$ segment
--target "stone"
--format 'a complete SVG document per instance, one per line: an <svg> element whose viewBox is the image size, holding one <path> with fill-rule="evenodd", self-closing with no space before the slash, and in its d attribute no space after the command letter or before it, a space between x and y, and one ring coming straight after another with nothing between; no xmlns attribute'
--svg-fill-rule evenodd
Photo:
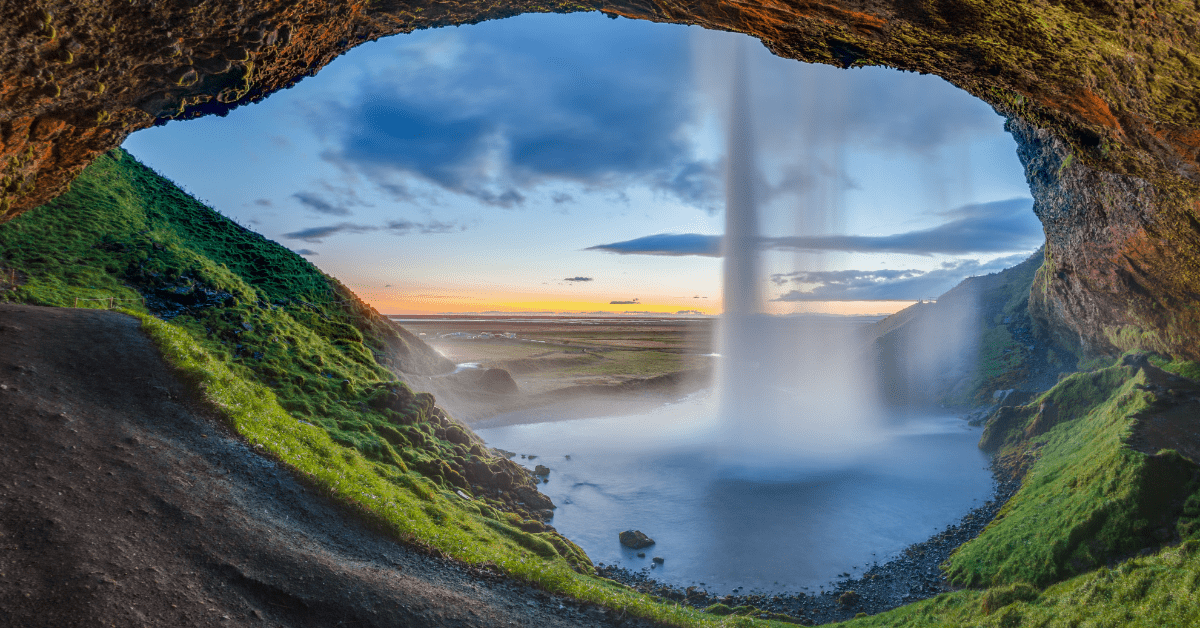
<svg viewBox="0 0 1200 628"><path fill-rule="evenodd" d="M619 533L619 540L622 545L634 549L642 549L655 544L655 541L639 530L627 530Z"/></svg>
<svg viewBox="0 0 1200 628"><path fill-rule="evenodd" d="M543 465L539 464L535 466L533 473L536 476L546 476L550 474L550 469Z"/></svg>
<svg viewBox="0 0 1200 628"><path fill-rule="evenodd" d="M663 557L656 556L651 559L655 563L662 564L666 561Z"/></svg>
<svg viewBox="0 0 1200 628"><path fill-rule="evenodd" d="M530 510L546 510L556 508L550 499L533 488L526 486L518 486L514 491L520 501L524 503Z"/></svg>

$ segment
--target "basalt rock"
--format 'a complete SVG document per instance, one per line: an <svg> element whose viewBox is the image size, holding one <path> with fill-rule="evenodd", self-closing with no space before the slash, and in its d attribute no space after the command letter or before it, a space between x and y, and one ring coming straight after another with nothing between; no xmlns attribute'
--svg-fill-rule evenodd
<svg viewBox="0 0 1200 628"><path fill-rule="evenodd" d="M655 541L639 530L627 530L619 533L619 540L622 545L634 549L642 549L655 544Z"/></svg>
<svg viewBox="0 0 1200 628"><path fill-rule="evenodd" d="M1048 237L1046 262L1031 305L1044 330L1084 355L1140 348L1200 359L1200 313L1190 307L1200 294L1200 10L1194 4L1109 0L1066 3L866 0L776 2L715 0L682 4L642 0L448 2L441 0L192 0L184 2L137 0L0 0L0 220L41 205L64 191L75 174L100 153L118 145L129 132L171 120L225 114L234 107L255 102L314 73L352 46L387 35L507 17L526 12L599 10L612 15L752 34L778 56L845 67L880 65L940 75L1008 115Z"/></svg>

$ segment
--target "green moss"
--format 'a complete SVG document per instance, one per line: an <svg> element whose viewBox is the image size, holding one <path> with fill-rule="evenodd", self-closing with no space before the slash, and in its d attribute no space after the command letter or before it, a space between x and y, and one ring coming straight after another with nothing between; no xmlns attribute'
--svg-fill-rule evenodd
<svg viewBox="0 0 1200 628"><path fill-rule="evenodd" d="M70 192L38 210L23 215L0 227L0 267L21 272L25 280L1 299L42 305L91 308L118 305L141 312L178 313L171 322L189 333L210 353L227 358L231 368L247 379L265 384L294 416L325 428L337 442L352 445L376 460L397 460L398 450L378 433L384 426L430 420L417 405L388 408L368 405L381 385L405 391L403 403L415 397L377 360L401 340L392 328L340 284L291 251L248 230L208 208L120 150L99 158L76 179ZM451 458L456 454L451 444L429 439L425 456ZM184 308L180 305L208 298L208 306ZM163 302L179 311L162 310Z"/></svg>
<svg viewBox="0 0 1200 628"><path fill-rule="evenodd" d="M1200 610L1195 591L1200 582L1200 542L1188 541L1153 555L1124 561L1114 569L1102 568L1036 592L1019 584L996 587L985 591L969 590L946 594L871 617L859 619L837 625L856 628L877 627L902 628L922 626L955 628L965 626L995 627L1036 626L1048 628L1090 626L1107 626L1127 628L1158 628L1164 626L1191 626L1200 624ZM985 607L993 611L990 615L984 612Z"/></svg>
<svg viewBox="0 0 1200 628"><path fill-rule="evenodd" d="M1001 455L1011 459L1034 459L1020 489L979 537L961 547L947 562L947 574L954 583L965 586L997 586L1021 582L1043 586L1092 569L1122 555L1158 544L1179 514L1185 498L1197 489L1196 465L1169 451L1152 457L1129 449L1124 443L1138 414L1150 408L1156 398L1145 390L1146 371L1129 366L1113 366L1098 371L1071 375L1026 407L1002 413L990 421L983 442L1001 449Z"/></svg>

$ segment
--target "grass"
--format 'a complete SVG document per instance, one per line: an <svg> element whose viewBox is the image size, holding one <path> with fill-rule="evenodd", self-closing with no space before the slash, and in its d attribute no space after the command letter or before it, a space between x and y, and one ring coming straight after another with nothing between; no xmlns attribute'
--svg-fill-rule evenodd
<svg viewBox="0 0 1200 628"><path fill-rule="evenodd" d="M1200 624L1200 607L1196 592L1200 579L1200 542L1190 540L1152 556L1130 559L1111 569L1105 567L1039 591L1026 585L1009 585L982 590L967 590L946 594L872 617L838 624L847 628L888 627L957 627L969 626L1007 628L1019 626L1141 628L1184 627Z"/></svg>
<svg viewBox="0 0 1200 628"><path fill-rule="evenodd" d="M50 306L107 306L110 299L135 311L166 316L245 378L267 385L291 414L325 429L337 442L357 448L367 456L402 467L416 463L436 472L438 460L447 460L455 473L443 477L463 489L462 460L482 453L438 436L409 392L385 366L396 359L421 360L415 339L396 329L341 285L289 250L242 227L205 206L122 151L113 151L93 163L75 182L70 192L38 210L18 217L0 229L0 271L13 270L22 279L0 299ZM385 391L399 391L395 408L378 402ZM423 447L405 447L406 443L424 443Z"/></svg>
<svg viewBox="0 0 1200 628"><path fill-rule="evenodd" d="M1041 587L1097 567L1172 537L1174 519L1180 514L1184 500L1197 489L1197 466L1170 451L1152 457L1132 450L1124 443L1138 414L1151 408L1156 398L1143 388L1147 382L1145 370L1118 364L1095 372L1073 374L1019 412L1007 414L990 423L983 444L1001 447L1001 454L1011 459L1037 456L1020 489L981 535L958 550L948 562L947 576L959 586L995 586L1022 582Z"/></svg>
<svg viewBox="0 0 1200 628"><path fill-rule="evenodd" d="M1020 329L1028 333L1034 328L1028 312L1028 303L1035 276L1042 265L1043 254L1035 252L1031 257L1018 265L989 277L974 279L982 285L978 299L980 310L979 325L980 341L975 374L963 398L949 401L987 404L993 391L1024 387L1033 364L1044 357L1038 352L1054 350L1044 347L1030 348L1016 339L1013 332Z"/></svg>
<svg viewBox="0 0 1200 628"><path fill-rule="evenodd" d="M650 350L610 350L600 353L601 358L590 363L568 367L555 372L556 376L568 375L581 377L590 376L603 376L650 377L705 366L711 362L702 357L681 355L676 353Z"/></svg>

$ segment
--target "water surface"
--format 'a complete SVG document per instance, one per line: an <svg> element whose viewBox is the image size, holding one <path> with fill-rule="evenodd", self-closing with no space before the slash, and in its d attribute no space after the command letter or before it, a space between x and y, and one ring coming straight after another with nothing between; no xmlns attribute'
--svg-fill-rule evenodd
<svg viewBox="0 0 1200 628"><path fill-rule="evenodd" d="M730 456L720 448L721 434L711 400L705 392L675 404L637 415L517 425L477 430L489 445L537 457L514 459L530 469L540 463L552 469L548 482L540 487L558 506L552 524L586 551L592 560L633 569L650 568L652 556L665 559L650 573L658 580L680 586L703 583L710 592L725 592L737 587L775 591L817 590L846 572L857 576L874 562L885 562L910 544L925 540L989 498L993 485L986 456L976 447L981 431L951 416L917 416L893 419L881 428L886 434L854 458L817 464L800 459L765 463L744 452ZM637 528L656 540L643 559L617 542L619 531Z"/></svg>

